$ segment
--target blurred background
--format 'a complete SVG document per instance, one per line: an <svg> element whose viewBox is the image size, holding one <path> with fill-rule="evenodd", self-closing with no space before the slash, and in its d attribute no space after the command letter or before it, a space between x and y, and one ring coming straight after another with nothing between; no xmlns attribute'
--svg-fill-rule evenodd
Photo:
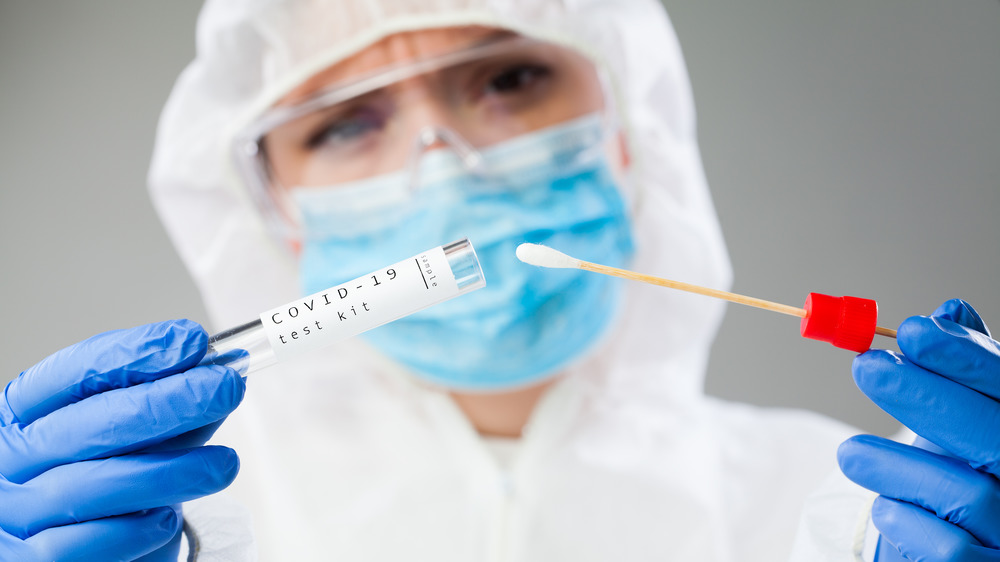
<svg viewBox="0 0 1000 562"><path fill-rule="evenodd" d="M894 327L909 315L929 313L948 297L964 297L1000 330L1000 83L1000 1L885 0L845 2L665 0L687 58L697 108L702 156L734 264L734 291L799 307L809 291L874 298L880 303L880 324ZM146 194L145 180L159 112L176 77L194 53L194 26L201 1L142 2L115 0L21 2L0 0L0 308L0 381L6 381L55 350L102 331L176 317L207 321L198 293L165 234ZM892 433L898 425L863 398L850 377L851 353L799 337L796 319L731 304L714 349L707 385L710 394L761 405L812 409L876 433ZM894 348L894 343L878 337L875 344Z"/></svg>

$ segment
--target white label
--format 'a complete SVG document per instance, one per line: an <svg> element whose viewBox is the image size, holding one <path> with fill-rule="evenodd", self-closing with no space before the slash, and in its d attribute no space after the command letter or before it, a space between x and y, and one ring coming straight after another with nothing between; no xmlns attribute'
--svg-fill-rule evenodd
<svg viewBox="0 0 1000 562"><path fill-rule="evenodd" d="M438 247L364 276L262 313L260 317L270 343L278 360L283 360L337 341L351 337L458 295L457 284L442 248Z"/></svg>

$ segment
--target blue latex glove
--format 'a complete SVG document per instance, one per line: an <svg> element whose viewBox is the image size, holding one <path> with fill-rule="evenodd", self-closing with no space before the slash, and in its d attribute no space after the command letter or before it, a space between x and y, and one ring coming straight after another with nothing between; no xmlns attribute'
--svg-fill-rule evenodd
<svg viewBox="0 0 1000 562"><path fill-rule="evenodd" d="M202 328L191 321L172 321L101 334L55 353L7 384L4 401L0 401L0 560L137 560L177 560L181 514L171 506L219 491L232 482L238 470L238 458L230 448L201 446L223 419L240 403L246 388L242 379L234 370L220 366L194 367L205 353L208 338Z"/></svg>
<svg viewBox="0 0 1000 562"><path fill-rule="evenodd" d="M901 560L967 562L1000 561L1000 362L1000 344L989 337L989 331L973 308L959 299L945 302L929 317L910 317L900 326L897 339L902 354L876 349L857 356L853 368L856 383L875 403L920 436L913 447L872 436L857 436L843 443L838 454L842 472L858 484L881 494L872 508L872 520L882 535L878 552L878 562Z"/></svg>

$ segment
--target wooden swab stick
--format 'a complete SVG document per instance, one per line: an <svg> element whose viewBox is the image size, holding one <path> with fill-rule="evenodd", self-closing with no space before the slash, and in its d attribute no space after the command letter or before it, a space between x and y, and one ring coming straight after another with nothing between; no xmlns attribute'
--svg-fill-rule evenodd
<svg viewBox="0 0 1000 562"><path fill-rule="evenodd" d="M757 298L654 276L580 260L543 245L531 244L521 244L517 249L517 258L531 265L554 268L575 268L593 272L675 289L725 300L736 303L802 318L807 317L807 310ZM897 330L876 326L875 333L883 336L895 338Z"/></svg>
<svg viewBox="0 0 1000 562"><path fill-rule="evenodd" d="M892 338L896 338L897 334L897 330L883 327L877 325L874 332L879 335Z"/></svg>

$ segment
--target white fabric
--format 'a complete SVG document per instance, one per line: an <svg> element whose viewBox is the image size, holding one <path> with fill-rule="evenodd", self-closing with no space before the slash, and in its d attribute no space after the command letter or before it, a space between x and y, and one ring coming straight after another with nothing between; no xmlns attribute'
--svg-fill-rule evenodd
<svg viewBox="0 0 1000 562"><path fill-rule="evenodd" d="M777 561L789 557L803 499L835 468L835 448L850 429L806 413L765 410L723 403L703 396L703 376L709 347L724 310L720 302L634 283L614 335L576 366L540 402L508 469L502 467L448 396L421 386L354 340L251 377L246 400L219 434L218 441L236 447L243 467L232 492L252 509L262 560L632 560ZM208 2L199 20L196 58L180 77L162 115L150 176L151 193L175 244L199 286L216 329L231 327L297 295L294 260L272 239L228 162L233 134L302 79L389 34L403 30L471 24L503 27L579 48L611 75L632 161L628 180L639 194L635 219L638 252L633 266L641 271L723 289L730 284L729 262L703 174L696 141L693 105L679 46L661 6L653 0L401 0L397 1L299 0L221 0ZM823 515L855 528L854 507Z"/></svg>
<svg viewBox="0 0 1000 562"><path fill-rule="evenodd" d="M833 474L809 497L801 520L793 549L793 561L830 562L873 562L878 535L870 521L871 506L875 498L874 493L853 484L838 472Z"/></svg>
<svg viewBox="0 0 1000 562"><path fill-rule="evenodd" d="M521 448L521 438L516 438L488 436L483 438L484 444L494 459L501 470L508 471L513 467L515 460L519 457L519 453Z"/></svg>
<svg viewBox="0 0 1000 562"><path fill-rule="evenodd" d="M860 558L860 562L875 562L878 549L878 542L880 534L871 519L870 506L869 510L865 517L866 522L865 527L865 533L862 541Z"/></svg>
<svg viewBox="0 0 1000 562"><path fill-rule="evenodd" d="M249 512L241 505L235 502L225 494L217 494L183 504L183 514L185 529L179 559L184 561L191 560L199 562L254 562L258 559Z"/></svg>

